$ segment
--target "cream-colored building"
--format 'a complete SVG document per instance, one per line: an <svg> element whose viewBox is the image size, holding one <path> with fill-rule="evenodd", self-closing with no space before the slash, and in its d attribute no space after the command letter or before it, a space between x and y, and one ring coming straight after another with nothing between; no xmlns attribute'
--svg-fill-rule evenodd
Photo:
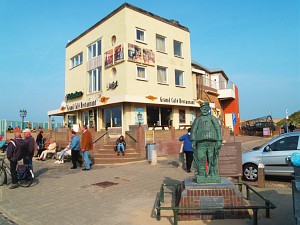
<svg viewBox="0 0 300 225"><path fill-rule="evenodd" d="M48 112L48 116L64 116L64 122L70 126L74 124L86 124L98 131L105 128L114 129L123 133L133 125L142 125L167 127L172 124L176 129L181 125L189 125L193 120L199 107L197 102L196 81L192 77L191 58L190 35L189 30L174 20L168 20L126 3L125 3L66 45L65 90L65 99L60 108Z"/></svg>

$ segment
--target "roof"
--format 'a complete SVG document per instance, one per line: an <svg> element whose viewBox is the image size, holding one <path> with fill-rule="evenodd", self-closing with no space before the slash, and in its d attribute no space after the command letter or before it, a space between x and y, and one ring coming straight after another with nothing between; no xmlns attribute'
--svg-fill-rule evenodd
<svg viewBox="0 0 300 225"><path fill-rule="evenodd" d="M195 65L193 66L199 67L204 70L208 73L211 74L218 73L222 73L222 74L226 80L229 80L225 72L223 72L225 71L219 68L209 69L205 67L197 62L193 60L192 61L192 66Z"/></svg>
<svg viewBox="0 0 300 225"><path fill-rule="evenodd" d="M69 46L85 35L90 32L101 24L116 14L120 11L125 8L128 8L132 10L140 13L158 20L160 21L176 27L178 28L186 31L189 32L189 30L187 27L180 25L178 21L174 20L169 20L159 16L147 11L132 5L127 3L125 3L123 4L115 10L99 21L87 30L68 43L66 46L67 47Z"/></svg>

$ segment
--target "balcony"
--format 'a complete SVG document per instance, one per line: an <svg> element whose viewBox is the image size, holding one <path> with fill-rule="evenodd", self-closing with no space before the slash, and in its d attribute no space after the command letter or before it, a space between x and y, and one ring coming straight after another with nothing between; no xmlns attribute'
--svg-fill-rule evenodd
<svg viewBox="0 0 300 225"><path fill-rule="evenodd" d="M236 98L235 93L235 86L231 81L227 81L217 82L216 81L204 78L202 80L202 85L210 88L205 88L206 90L204 91L209 92L215 93L218 95L218 99L222 100L223 99L234 99Z"/></svg>
<svg viewBox="0 0 300 225"><path fill-rule="evenodd" d="M218 91L219 95L218 97L220 100L225 99L234 99L236 98L235 93L235 85L230 81L226 82L221 82L219 83L219 87Z"/></svg>

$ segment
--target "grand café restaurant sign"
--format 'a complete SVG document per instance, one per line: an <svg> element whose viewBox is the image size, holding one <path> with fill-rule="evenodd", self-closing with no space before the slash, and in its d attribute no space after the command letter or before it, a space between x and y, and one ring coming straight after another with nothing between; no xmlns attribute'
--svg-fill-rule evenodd
<svg viewBox="0 0 300 225"><path fill-rule="evenodd" d="M72 105L67 105L67 110L70 111L77 110L85 108L93 107L96 106L96 102L97 102L95 99L94 101L82 102L73 103Z"/></svg>
<svg viewBox="0 0 300 225"><path fill-rule="evenodd" d="M166 103L181 104L189 104L194 105L195 103L195 101L193 100L186 100L181 98L171 97L160 97L160 99L159 99L161 103Z"/></svg>

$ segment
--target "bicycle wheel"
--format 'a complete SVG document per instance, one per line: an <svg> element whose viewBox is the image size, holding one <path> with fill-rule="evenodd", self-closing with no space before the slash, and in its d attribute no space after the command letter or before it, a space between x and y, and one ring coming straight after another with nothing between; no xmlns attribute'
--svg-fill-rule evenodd
<svg viewBox="0 0 300 225"><path fill-rule="evenodd" d="M0 168L0 186L2 186L2 185L7 183L7 174L4 168L2 168L4 167Z"/></svg>
<svg viewBox="0 0 300 225"><path fill-rule="evenodd" d="M24 187L28 187L32 184L34 177L32 172L29 167L26 170L26 176L23 178L18 178L18 182L20 186Z"/></svg>

